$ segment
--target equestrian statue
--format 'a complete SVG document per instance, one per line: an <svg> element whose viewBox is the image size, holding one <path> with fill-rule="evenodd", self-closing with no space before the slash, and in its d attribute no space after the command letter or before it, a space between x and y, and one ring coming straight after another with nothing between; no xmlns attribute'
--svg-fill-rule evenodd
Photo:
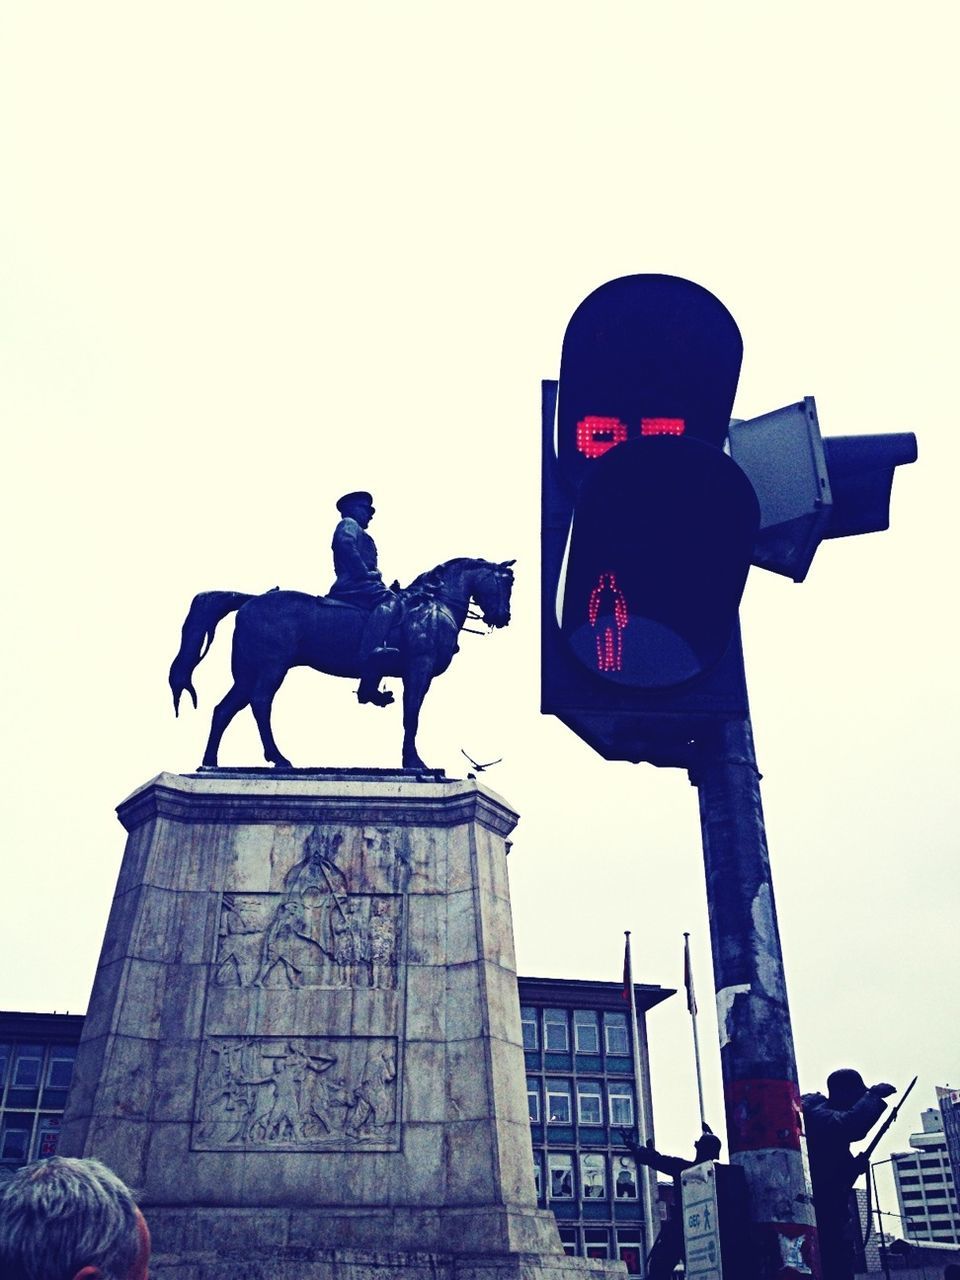
<svg viewBox="0 0 960 1280"><path fill-rule="evenodd" d="M420 710L431 681L446 670L458 649L458 636L474 602L485 624L496 629L509 623L514 560L497 563L457 557L417 577L407 588L385 585L378 568L376 544L366 530L375 511L370 493L358 490L345 495L336 503L341 516L332 541L336 579L328 595L321 597L277 588L260 595L214 590L195 595L183 625L180 649L171 666L169 676L176 714L184 691L198 704L192 674L210 647L219 621L236 610L232 657L233 685L214 711L202 767L216 768L221 737L235 715L249 704L253 710L267 761L280 768L292 767L276 746L271 725L272 702L289 669L305 665L330 675L359 679L358 701L382 707L393 702L393 694L379 687L383 676L401 677L403 688L403 768L425 769L415 746Z"/></svg>

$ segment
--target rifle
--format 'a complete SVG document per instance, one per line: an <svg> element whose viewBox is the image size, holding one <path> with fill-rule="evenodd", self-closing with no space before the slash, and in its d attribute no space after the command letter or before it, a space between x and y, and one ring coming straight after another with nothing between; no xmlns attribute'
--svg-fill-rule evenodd
<svg viewBox="0 0 960 1280"><path fill-rule="evenodd" d="M907 1087L898 1103L891 1110L885 1121L865 1150L857 1155L854 1160L854 1177L851 1183L851 1188L862 1173L868 1172L866 1188L866 1229L863 1235L863 1241L865 1246L872 1233L873 1221L872 1201L874 1197L874 1187L869 1168L870 1157L885 1134L896 1119L900 1110L916 1083L918 1077L916 1075Z"/></svg>
<svg viewBox="0 0 960 1280"><path fill-rule="evenodd" d="M888 1116L866 1148L855 1157L856 1177L865 1172L869 1165L870 1157L885 1134L897 1118L899 1112L915 1085L918 1077L916 1075L903 1093L898 1103L891 1110Z"/></svg>

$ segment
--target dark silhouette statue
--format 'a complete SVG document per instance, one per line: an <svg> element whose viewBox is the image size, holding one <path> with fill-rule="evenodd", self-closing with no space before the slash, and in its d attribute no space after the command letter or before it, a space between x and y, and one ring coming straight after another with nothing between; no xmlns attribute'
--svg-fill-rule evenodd
<svg viewBox="0 0 960 1280"><path fill-rule="evenodd" d="M294 666L308 666L330 675L360 679L359 700L384 706L393 698L377 686L384 675L400 677L403 685L403 768L425 768L415 746L420 710L431 681L446 670L458 649L458 636L473 601L489 627L498 628L509 624L514 561L498 562L465 558L449 560L415 579L406 589L385 587L377 568L375 544L365 530L374 511L370 494L358 491L339 499L340 519L333 542L336 582L326 598L278 588L259 596L227 591L204 592L194 597L182 629L181 646L168 675L176 712L184 691L198 704L191 676L213 640L217 624L231 612L237 611L232 654L233 685L214 711L202 766L216 767L222 734L239 710L251 705L267 761L279 767L291 767L274 740L271 724L272 702L287 672Z"/></svg>
<svg viewBox="0 0 960 1280"><path fill-rule="evenodd" d="M704 1131L696 1141L694 1159L688 1159L665 1155L656 1150L651 1139L642 1147L630 1131L621 1130L621 1135L638 1164L647 1166L672 1178L674 1183L674 1211L664 1222L649 1255L646 1272L647 1280L670 1280L677 1265L683 1259L682 1190L681 1175L685 1170L705 1161L718 1159L722 1145L720 1140L705 1124Z"/></svg>
<svg viewBox="0 0 960 1280"><path fill-rule="evenodd" d="M399 607L399 591L384 584L378 567L376 546L373 539L366 531L375 512L371 493L356 490L341 497L336 504L342 518L335 529L332 545L336 578L327 598L345 602L370 611L360 643L360 685L356 693L360 702L384 706L393 702L393 694L379 689L379 683L388 666L398 658L398 652L386 644Z"/></svg>
<svg viewBox="0 0 960 1280"><path fill-rule="evenodd" d="M828 1094L813 1093L802 1096L802 1104L821 1257L823 1280L853 1280L858 1252L862 1245L858 1213L853 1185L864 1170L864 1163L850 1152L850 1142L865 1137L887 1107L883 1099L896 1091L893 1085L882 1083L867 1087L859 1073L848 1068L832 1072L827 1081Z"/></svg>

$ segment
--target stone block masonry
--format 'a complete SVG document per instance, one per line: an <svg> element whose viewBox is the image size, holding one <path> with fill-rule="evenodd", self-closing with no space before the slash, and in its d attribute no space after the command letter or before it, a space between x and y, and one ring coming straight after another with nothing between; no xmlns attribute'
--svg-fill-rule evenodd
<svg viewBox="0 0 960 1280"><path fill-rule="evenodd" d="M221 770L191 775L162 774L133 794L117 810L128 836L64 1122L60 1151L99 1156L139 1192L154 1238L156 1280L215 1280L242 1265L250 1280L398 1277L427 1274L465 1280L620 1272L622 1266L565 1258L551 1214L537 1208L532 1171L506 859L507 839L518 818L499 796L476 783L406 772Z"/></svg>

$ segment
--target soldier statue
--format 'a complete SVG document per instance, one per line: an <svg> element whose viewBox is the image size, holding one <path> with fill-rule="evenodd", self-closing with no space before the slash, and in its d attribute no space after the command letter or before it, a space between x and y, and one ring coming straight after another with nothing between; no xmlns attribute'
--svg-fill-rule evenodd
<svg viewBox="0 0 960 1280"><path fill-rule="evenodd" d="M693 1166L719 1157L722 1143L704 1123L702 1135L695 1142L695 1154L693 1160L661 1154L654 1147L651 1139L642 1147L632 1132L621 1128L621 1135L637 1163L651 1168L672 1178L674 1185L674 1199L673 1212L664 1222L648 1257L646 1274L649 1280L670 1280L677 1266L683 1259L684 1248L682 1218L682 1173Z"/></svg>
<svg viewBox="0 0 960 1280"><path fill-rule="evenodd" d="M838 1069L827 1079L828 1095L817 1093L803 1095L802 1102L814 1202L820 1247L823 1280L852 1280L862 1242L854 1184L866 1165L849 1151L851 1141L864 1138L887 1107L883 1099L896 1091L892 1084L880 1083L867 1087L859 1073L851 1069Z"/></svg>
<svg viewBox="0 0 960 1280"><path fill-rule="evenodd" d="M336 504L341 516L333 535L332 547L336 579L328 594L333 598L369 611L360 645L361 680L356 694L360 702L383 706L393 703L393 693L379 689L380 679L388 665L399 657L398 650L387 645L388 636L397 614L399 598L396 590L385 585L378 567L376 543L366 530L375 512L371 493L364 491L355 491L343 495Z"/></svg>

